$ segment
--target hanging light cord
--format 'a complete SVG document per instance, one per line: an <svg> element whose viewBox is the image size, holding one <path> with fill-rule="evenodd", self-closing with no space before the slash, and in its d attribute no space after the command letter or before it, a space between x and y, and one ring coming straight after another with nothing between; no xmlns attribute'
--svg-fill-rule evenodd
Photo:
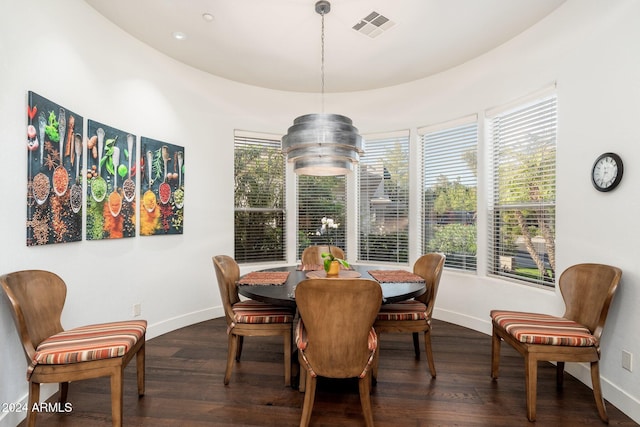
<svg viewBox="0 0 640 427"><path fill-rule="evenodd" d="M325 107L324 101L325 83L325 74L324 70L325 54L325 14L323 11L321 14L321 98L322 96L321 105L321 112L324 113Z"/></svg>

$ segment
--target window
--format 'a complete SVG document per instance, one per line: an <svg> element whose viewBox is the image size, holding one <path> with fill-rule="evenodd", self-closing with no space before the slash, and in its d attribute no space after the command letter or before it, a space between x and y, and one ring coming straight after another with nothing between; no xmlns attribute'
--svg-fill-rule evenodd
<svg viewBox="0 0 640 427"><path fill-rule="evenodd" d="M477 268L477 225L476 221L477 199L477 117L472 117L440 125L419 129L422 147L422 253L439 252L446 254L445 267L474 272Z"/></svg>
<svg viewBox="0 0 640 427"><path fill-rule="evenodd" d="M489 211L489 238L488 271L494 274L540 285L554 286L555 276L555 210L556 202L555 179L557 117L555 93L494 114L487 113L492 153L491 158L493 175Z"/></svg>
<svg viewBox="0 0 640 427"><path fill-rule="evenodd" d="M235 248L234 252L236 261L242 263L286 260L285 241L285 160L281 150L281 143L279 137L236 131L234 139L234 159L235 181L234 189L235 211Z"/></svg>
<svg viewBox="0 0 640 427"><path fill-rule="evenodd" d="M358 184L359 192L359 228L358 242L359 248L358 257L359 261L375 261L408 264L409 202L409 131L386 135L368 136L366 140L366 155L361 158L359 166Z"/></svg>
<svg viewBox="0 0 640 427"><path fill-rule="evenodd" d="M342 176L313 176L297 175L298 237L297 259L301 258L302 250L311 245L331 245L346 249L346 177ZM334 224L338 224L336 228L322 228L322 218L332 219Z"/></svg>

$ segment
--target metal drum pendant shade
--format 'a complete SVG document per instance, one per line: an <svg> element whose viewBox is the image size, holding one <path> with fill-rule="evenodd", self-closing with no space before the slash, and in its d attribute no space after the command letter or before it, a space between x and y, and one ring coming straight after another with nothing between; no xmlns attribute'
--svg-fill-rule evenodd
<svg viewBox="0 0 640 427"><path fill-rule="evenodd" d="M349 118L338 114L323 114L309 114L298 117L282 139L282 149L294 166L294 172L301 175L330 176L346 174L353 170L353 165L359 162L359 158L363 152L363 140Z"/></svg>
<svg viewBox="0 0 640 427"><path fill-rule="evenodd" d="M330 10L330 3L325 0L319 0L315 6L315 11L322 16L321 47L322 54L321 61L322 65L321 69L322 85L323 112L318 114L309 114L297 117L282 140L282 149L294 166L294 173L301 175L327 176L345 175L354 169L354 164L358 163L360 155L364 154L363 145L363 140L349 118L342 115L324 113L324 17Z"/></svg>

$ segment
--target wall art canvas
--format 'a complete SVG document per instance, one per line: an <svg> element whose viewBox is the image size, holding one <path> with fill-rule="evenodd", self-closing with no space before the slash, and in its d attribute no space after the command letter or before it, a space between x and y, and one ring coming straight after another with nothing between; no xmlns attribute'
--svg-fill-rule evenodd
<svg viewBox="0 0 640 427"><path fill-rule="evenodd" d="M87 217L86 222L87 240L116 239L134 237L136 225L136 187L135 178L139 165L136 159L136 136L130 133L93 120L88 120L86 144L87 150L87 202L86 207Z"/></svg>
<svg viewBox="0 0 640 427"><path fill-rule="evenodd" d="M141 136L141 164L144 164L140 181L140 235L145 236L183 233L184 205L184 147L159 141Z"/></svg>
<svg viewBox="0 0 640 427"><path fill-rule="evenodd" d="M27 105L27 180L27 217L26 238L27 246L32 246L79 241L82 239L82 217L83 197L81 173L82 163L83 117L72 111L29 90Z"/></svg>

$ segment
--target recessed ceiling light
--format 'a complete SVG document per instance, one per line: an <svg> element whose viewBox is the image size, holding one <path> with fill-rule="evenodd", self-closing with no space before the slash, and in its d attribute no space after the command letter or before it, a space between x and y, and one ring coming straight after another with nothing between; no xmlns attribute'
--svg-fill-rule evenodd
<svg viewBox="0 0 640 427"><path fill-rule="evenodd" d="M188 36L184 33L180 31L175 31L173 34L174 39L179 40L185 40L187 37Z"/></svg>
<svg viewBox="0 0 640 427"><path fill-rule="evenodd" d="M214 16L212 14L208 13L203 13L202 16L203 20L207 22L212 22L214 20Z"/></svg>

